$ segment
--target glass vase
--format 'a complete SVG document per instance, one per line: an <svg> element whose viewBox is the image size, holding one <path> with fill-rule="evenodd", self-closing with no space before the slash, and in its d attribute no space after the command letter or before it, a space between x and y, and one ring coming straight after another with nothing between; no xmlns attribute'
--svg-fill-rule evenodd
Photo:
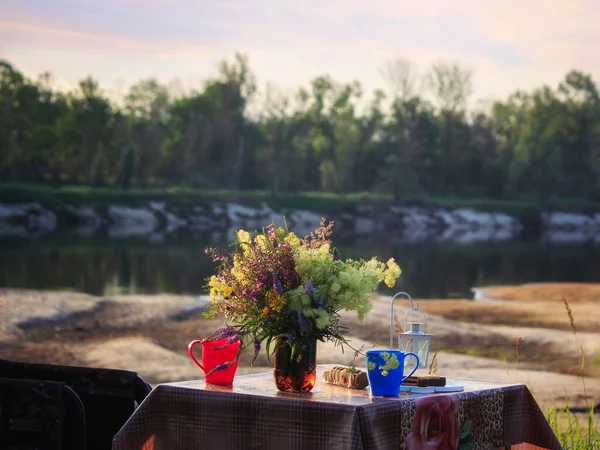
<svg viewBox="0 0 600 450"><path fill-rule="evenodd" d="M287 342L279 345L275 351L274 366L274 377L277 388L281 391L304 392L308 392L312 390L316 382L316 356L317 342L315 340L307 344L297 345L297 352L292 358L292 347Z"/></svg>

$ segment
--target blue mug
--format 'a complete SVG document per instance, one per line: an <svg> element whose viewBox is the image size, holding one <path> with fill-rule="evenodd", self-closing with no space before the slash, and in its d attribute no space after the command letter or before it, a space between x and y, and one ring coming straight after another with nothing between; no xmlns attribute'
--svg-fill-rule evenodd
<svg viewBox="0 0 600 450"><path fill-rule="evenodd" d="M372 396L399 396L401 384L409 378L417 369L419 365L419 359L417 355L411 352L405 353L398 350L368 350L366 356L367 374ZM415 358L417 362L413 370L405 377L403 376L404 368L404 360L406 356L411 356Z"/></svg>

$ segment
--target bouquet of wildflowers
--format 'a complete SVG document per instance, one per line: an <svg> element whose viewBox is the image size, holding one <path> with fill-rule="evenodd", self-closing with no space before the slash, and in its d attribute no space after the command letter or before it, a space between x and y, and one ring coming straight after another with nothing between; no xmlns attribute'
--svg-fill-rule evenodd
<svg viewBox="0 0 600 450"><path fill-rule="evenodd" d="M341 326L339 312L343 310L357 311L359 320L363 321L372 307L369 295L382 282L392 288L402 271L393 258L383 263L374 258L367 261L362 260L340 259L337 250L331 247L330 237L333 225L322 220L320 227L302 240L286 228L271 224L261 233L251 234L243 230L238 230L232 252L226 253L210 248L205 250L219 266L217 272L208 281L211 302L205 317L211 318L223 313L228 324L219 330L216 337L242 341L241 349L253 344L256 359L264 340L268 355L284 342L291 346L293 356L303 346L316 340L333 340L337 343L346 343L344 336L345 328Z"/></svg>

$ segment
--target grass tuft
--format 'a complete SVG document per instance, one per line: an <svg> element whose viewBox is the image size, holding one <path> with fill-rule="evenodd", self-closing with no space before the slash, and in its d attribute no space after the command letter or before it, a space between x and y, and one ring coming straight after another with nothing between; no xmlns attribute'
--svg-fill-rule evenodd
<svg viewBox="0 0 600 450"><path fill-rule="evenodd" d="M594 401L590 402L587 392L584 375L585 359L584 350L577 337L577 330L573 314L567 299L563 298L564 305L568 316L571 330L576 341L580 349L581 369L581 377L585 399L587 407L587 411L582 414L574 413L569 406L568 398L565 390L565 402L563 407L558 407L553 402L546 413L546 417L550 425L564 449L573 450L596 450L600 449L600 425L595 415Z"/></svg>

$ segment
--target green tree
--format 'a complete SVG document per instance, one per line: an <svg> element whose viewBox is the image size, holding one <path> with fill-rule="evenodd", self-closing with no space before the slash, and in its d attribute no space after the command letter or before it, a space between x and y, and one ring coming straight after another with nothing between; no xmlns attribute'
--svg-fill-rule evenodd
<svg viewBox="0 0 600 450"><path fill-rule="evenodd" d="M392 192L396 199L403 200L422 195L482 196L507 199L534 198L542 202L554 198L600 199L600 93L591 75L572 69L556 87L544 86L531 92L517 92L502 101L495 102L487 111L468 111L472 73L460 65L443 61L433 65L424 79L427 92L420 92L416 68L401 57L387 63L383 71L388 90L365 95L357 82L341 83L326 74L314 78L308 86L298 87L295 97L283 95L270 88L262 105L257 102L255 77L245 56L237 53L234 58L218 63L216 76L207 80L199 89L185 94L179 82L163 85L153 78L132 85L121 107L110 100L93 78L83 79L76 90L65 93L54 90L52 76L46 73L31 81L8 62L0 60L0 180L58 184L69 183L119 187L184 184L197 187L240 189L268 189L275 193L317 190L340 193L371 191ZM258 114L251 114L250 105L257 106Z"/></svg>
<svg viewBox="0 0 600 450"><path fill-rule="evenodd" d="M161 147L167 133L167 126L169 102L169 96L167 87L160 84L154 79L147 79L134 84L130 89L125 101L125 111L129 119L131 134L131 140L136 149L137 158L136 171L136 177L139 184L143 187L150 183L156 175L161 163Z"/></svg>

